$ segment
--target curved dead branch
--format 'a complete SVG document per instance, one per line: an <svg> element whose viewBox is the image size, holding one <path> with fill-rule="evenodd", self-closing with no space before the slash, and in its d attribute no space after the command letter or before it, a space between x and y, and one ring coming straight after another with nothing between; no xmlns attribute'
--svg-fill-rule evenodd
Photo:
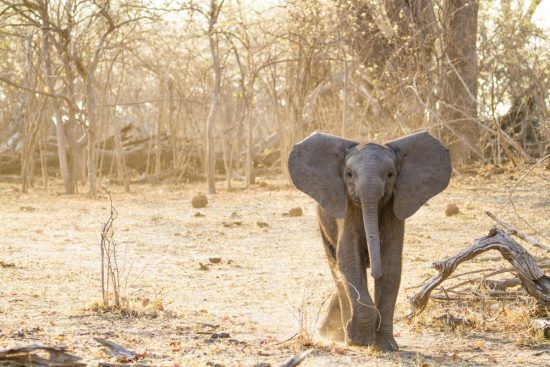
<svg viewBox="0 0 550 367"><path fill-rule="evenodd" d="M409 299L411 310L410 314L406 317L410 317L420 314L425 308L429 299L431 292L452 274L459 264L489 250L498 250L505 259L514 267L520 283L530 296L535 298L541 307L550 308L550 278L543 271L536 262L532 255L506 233L500 229L492 228L488 235L479 239L475 240L472 246L463 250L454 256L442 261L438 261L433 263L434 268L440 273L433 277L415 294Z"/></svg>

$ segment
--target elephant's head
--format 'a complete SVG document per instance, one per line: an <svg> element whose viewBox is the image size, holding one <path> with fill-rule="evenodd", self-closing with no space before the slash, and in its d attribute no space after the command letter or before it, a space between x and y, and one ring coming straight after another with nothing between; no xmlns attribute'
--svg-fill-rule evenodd
<svg viewBox="0 0 550 367"><path fill-rule="evenodd" d="M292 181L297 188L313 198L331 215L337 218L344 218L349 198L351 203L361 207L363 215L363 224L367 238L372 276L376 279L381 278L380 242L378 221L379 209L393 197L393 210L397 218L403 220L415 213L428 199L442 191L448 184L451 173L451 165L449 151L439 142L425 130L382 145L373 143L362 144L327 134L316 132L295 145L290 153L288 165Z"/></svg>

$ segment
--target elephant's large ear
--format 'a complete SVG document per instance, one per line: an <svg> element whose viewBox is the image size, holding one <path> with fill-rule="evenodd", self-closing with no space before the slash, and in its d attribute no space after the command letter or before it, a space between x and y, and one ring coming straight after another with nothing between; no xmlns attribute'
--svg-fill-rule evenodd
<svg viewBox="0 0 550 367"><path fill-rule="evenodd" d="M290 176L293 183L298 189L312 197L331 215L337 218L343 218L347 205L347 191L342 175L342 166L346 150L356 145L358 143L324 133L316 132L293 146L289 156L288 165Z"/></svg>
<svg viewBox="0 0 550 367"><path fill-rule="evenodd" d="M399 173L394 191L394 213L399 219L403 220L415 213L426 201L446 188L449 182L452 170L449 151L442 143L427 132L423 131L386 143L390 147L397 153L399 162Z"/></svg>

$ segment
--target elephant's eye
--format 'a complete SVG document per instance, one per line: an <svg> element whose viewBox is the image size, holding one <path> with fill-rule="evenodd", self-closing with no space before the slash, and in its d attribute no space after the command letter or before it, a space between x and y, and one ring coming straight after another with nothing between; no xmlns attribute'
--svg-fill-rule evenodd
<svg viewBox="0 0 550 367"><path fill-rule="evenodd" d="M394 177L392 176L394 175L393 172L389 172L388 174L388 178Z"/></svg>
<svg viewBox="0 0 550 367"><path fill-rule="evenodd" d="M346 170L346 176L349 178L351 178L353 175L351 171L352 170Z"/></svg>

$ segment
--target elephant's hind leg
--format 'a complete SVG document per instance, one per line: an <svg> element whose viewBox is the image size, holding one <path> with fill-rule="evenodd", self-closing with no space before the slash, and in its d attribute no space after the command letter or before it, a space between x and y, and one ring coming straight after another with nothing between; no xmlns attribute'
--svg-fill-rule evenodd
<svg viewBox="0 0 550 367"><path fill-rule="evenodd" d="M342 319L338 291L335 291L332 295L327 314L324 319L321 325L320 330L320 335L325 338L341 342L345 341L345 333L344 329L342 325Z"/></svg>

